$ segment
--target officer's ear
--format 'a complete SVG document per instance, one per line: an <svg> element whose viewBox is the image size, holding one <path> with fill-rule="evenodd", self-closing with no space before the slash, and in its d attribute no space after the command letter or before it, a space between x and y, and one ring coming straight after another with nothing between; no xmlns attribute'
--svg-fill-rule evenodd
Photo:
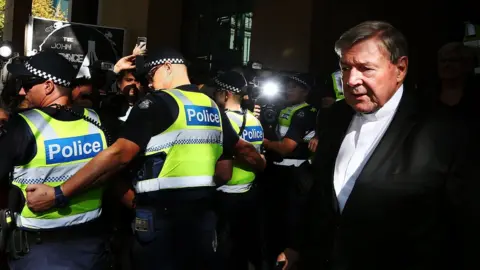
<svg viewBox="0 0 480 270"><path fill-rule="evenodd" d="M44 88L46 96L47 95L51 94L54 91L55 87L55 86L53 82L54 81L48 80L44 83Z"/></svg>
<svg viewBox="0 0 480 270"><path fill-rule="evenodd" d="M234 94L233 93L228 91L224 91L225 93L225 101L229 100L227 99L232 99L234 98Z"/></svg>
<svg viewBox="0 0 480 270"><path fill-rule="evenodd" d="M164 65L165 69L167 73L167 76L171 75L173 71L172 68L172 64L170 62L166 62Z"/></svg>

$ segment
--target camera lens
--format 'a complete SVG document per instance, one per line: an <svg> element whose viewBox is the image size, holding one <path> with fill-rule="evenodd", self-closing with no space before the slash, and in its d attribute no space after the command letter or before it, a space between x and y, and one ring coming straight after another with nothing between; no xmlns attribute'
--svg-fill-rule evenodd
<svg viewBox="0 0 480 270"><path fill-rule="evenodd" d="M262 116L263 122L267 123L268 124L273 124L276 122L276 118L277 114L276 110L271 105L269 106L265 106L262 110Z"/></svg>

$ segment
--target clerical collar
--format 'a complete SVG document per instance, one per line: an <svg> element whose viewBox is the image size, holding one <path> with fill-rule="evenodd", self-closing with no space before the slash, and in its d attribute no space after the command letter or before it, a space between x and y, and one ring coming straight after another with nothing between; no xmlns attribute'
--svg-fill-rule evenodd
<svg viewBox="0 0 480 270"><path fill-rule="evenodd" d="M389 116L393 115L396 111L401 99L403 95L403 85L400 86L400 87L392 97L386 102L384 106L375 112L367 114L359 114L363 117L368 121L376 121Z"/></svg>

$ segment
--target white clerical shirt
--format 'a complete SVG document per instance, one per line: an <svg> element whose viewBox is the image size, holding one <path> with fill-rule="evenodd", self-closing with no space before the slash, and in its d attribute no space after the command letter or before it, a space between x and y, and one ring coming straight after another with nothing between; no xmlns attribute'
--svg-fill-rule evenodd
<svg viewBox="0 0 480 270"><path fill-rule="evenodd" d="M385 105L376 112L368 114L363 114L359 113L355 114L350 124L349 128L343 141L336 159L334 174L334 186L341 213L342 212L355 183L363 168L383 136L395 114L399 103L403 94L403 84Z"/></svg>

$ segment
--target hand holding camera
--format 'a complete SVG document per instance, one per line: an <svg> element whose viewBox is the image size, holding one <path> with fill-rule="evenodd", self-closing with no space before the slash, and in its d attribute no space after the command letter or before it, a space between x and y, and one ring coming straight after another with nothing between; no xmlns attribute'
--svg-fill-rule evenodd
<svg viewBox="0 0 480 270"><path fill-rule="evenodd" d="M260 105L256 105L255 103L253 111L254 116L258 119L260 119L261 110L261 106Z"/></svg>

